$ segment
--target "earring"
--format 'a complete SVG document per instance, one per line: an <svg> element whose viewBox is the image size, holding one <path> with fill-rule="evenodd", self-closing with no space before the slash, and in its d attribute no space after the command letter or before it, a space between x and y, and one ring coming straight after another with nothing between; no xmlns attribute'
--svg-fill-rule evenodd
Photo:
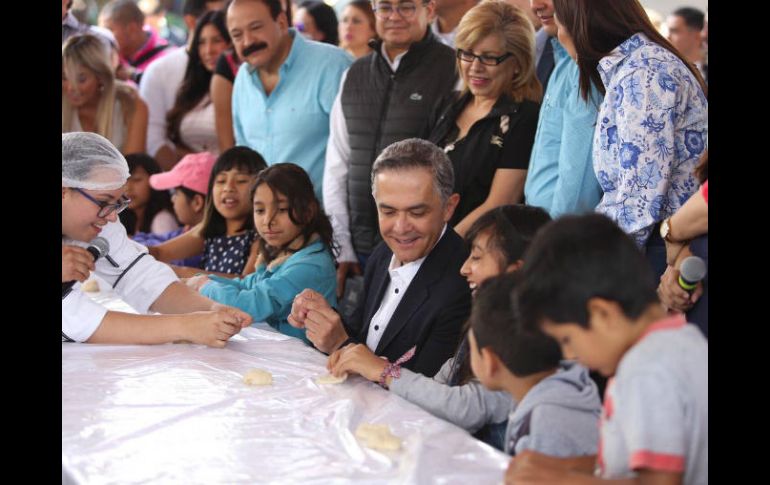
<svg viewBox="0 0 770 485"><path fill-rule="evenodd" d="M105 86L102 84L99 85L99 90L100 92L104 92Z"/></svg>

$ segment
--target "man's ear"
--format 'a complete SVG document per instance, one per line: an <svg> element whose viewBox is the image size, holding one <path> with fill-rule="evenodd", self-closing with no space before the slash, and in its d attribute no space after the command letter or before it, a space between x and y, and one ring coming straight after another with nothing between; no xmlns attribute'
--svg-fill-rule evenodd
<svg viewBox="0 0 770 485"><path fill-rule="evenodd" d="M435 13L436 5L435 0L431 0L425 4L425 6L428 11L428 17L430 21L433 21Z"/></svg>
<svg viewBox="0 0 770 485"><path fill-rule="evenodd" d="M444 222L448 222L452 217L456 208L459 203L460 199L460 195L454 192L447 200L444 209Z"/></svg>
<svg viewBox="0 0 770 485"><path fill-rule="evenodd" d="M285 10L282 9L276 18L276 22L278 23L280 28L282 32L287 32L289 27L288 22L288 18Z"/></svg>
<svg viewBox="0 0 770 485"><path fill-rule="evenodd" d="M606 331L616 329L617 325L627 319L621 307L617 302L599 297L593 297L588 300L586 304L588 316L588 320L591 328L598 331Z"/></svg>

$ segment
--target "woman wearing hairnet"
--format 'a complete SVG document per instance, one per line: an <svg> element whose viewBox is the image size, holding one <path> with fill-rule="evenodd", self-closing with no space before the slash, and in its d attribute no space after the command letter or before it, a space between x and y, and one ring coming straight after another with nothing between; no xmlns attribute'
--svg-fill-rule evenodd
<svg viewBox="0 0 770 485"><path fill-rule="evenodd" d="M155 260L143 246L130 240L116 215L129 204L124 192L129 173L125 159L107 139L95 133L74 132L62 134L62 282L78 281L65 293L63 285L62 312L62 340L95 343L152 344L184 340L221 348L229 338L251 322L251 316L237 309L218 304L183 285L168 266ZM107 310L80 291L80 283L87 279L92 270L111 285L122 299L142 314L151 311L166 315L133 314ZM97 235L109 243L108 255L97 260L85 249Z"/></svg>

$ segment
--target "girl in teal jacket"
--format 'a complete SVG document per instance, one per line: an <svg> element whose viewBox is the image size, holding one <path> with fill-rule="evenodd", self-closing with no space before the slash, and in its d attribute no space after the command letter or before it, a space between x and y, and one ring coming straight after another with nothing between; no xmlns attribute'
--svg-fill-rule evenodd
<svg viewBox="0 0 770 485"><path fill-rule="evenodd" d="M262 170L257 177L251 191L254 213L254 224L259 236L256 271L243 278L227 279L212 275L200 275L187 280L187 284L197 289L204 295L218 302L239 308L249 313L256 322L264 321L282 333L299 338L310 344L303 329L294 328L287 322L294 296L306 288L312 288L323 295L332 307L336 307L336 272L333 254L332 228L329 219L321 209L309 177L301 167L290 163L279 163Z"/></svg>

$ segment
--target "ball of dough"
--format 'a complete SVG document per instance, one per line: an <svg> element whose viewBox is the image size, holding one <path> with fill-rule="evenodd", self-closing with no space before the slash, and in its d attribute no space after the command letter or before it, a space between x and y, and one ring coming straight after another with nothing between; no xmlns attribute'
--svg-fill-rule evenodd
<svg viewBox="0 0 770 485"><path fill-rule="evenodd" d="M388 425L384 424L374 424L364 423L359 425L355 432L355 436L363 441L366 446L373 449L385 451L398 451L401 447L401 440L392 434Z"/></svg>
<svg viewBox="0 0 770 485"><path fill-rule="evenodd" d="M320 385L340 384L346 380L348 376L348 373L343 373L339 378L331 374L324 375L316 378L316 383Z"/></svg>
<svg viewBox="0 0 770 485"><path fill-rule="evenodd" d="M273 381L271 373L260 369L250 369L244 376L243 380L245 384L254 386L271 385Z"/></svg>
<svg viewBox="0 0 770 485"><path fill-rule="evenodd" d="M100 290L97 280L91 279L84 282L81 286L81 290L85 292L99 292Z"/></svg>

